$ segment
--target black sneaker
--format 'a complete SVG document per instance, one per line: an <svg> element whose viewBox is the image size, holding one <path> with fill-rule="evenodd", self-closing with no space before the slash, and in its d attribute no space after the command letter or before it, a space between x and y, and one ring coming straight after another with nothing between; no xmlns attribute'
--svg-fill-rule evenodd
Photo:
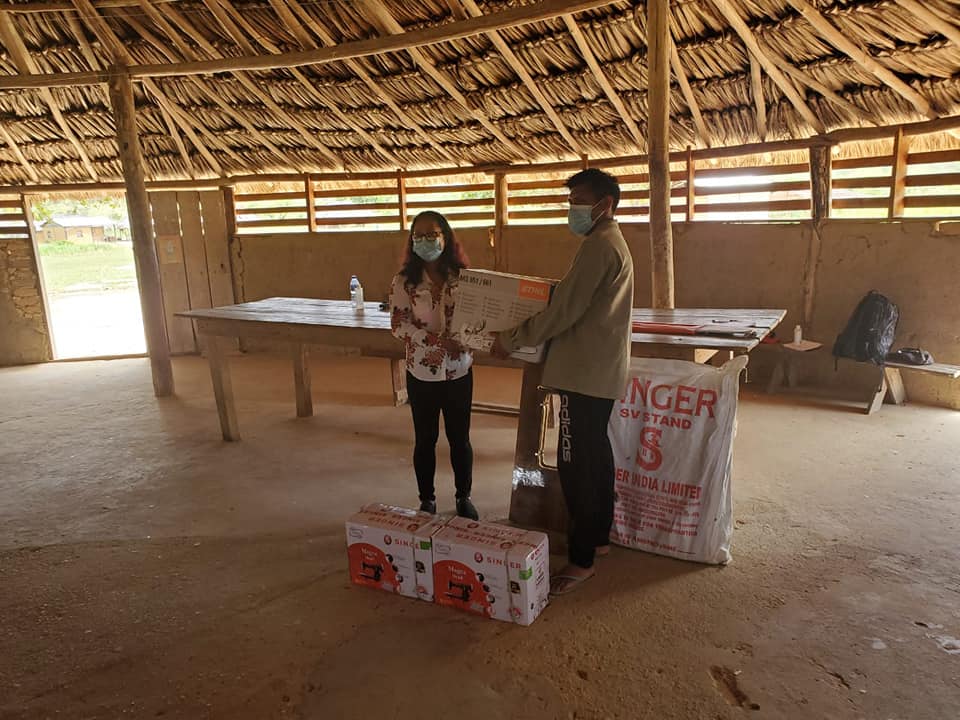
<svg viewBox="0 0 960 720"><path fill-rule="evenodd" d="M479 515L477 510L469 497L457 499L456 504L457 515L464 518L476 521L479 520Z"/></svg>
<svg viewBox="0 0 960 720"><path fill-rule="evenodd" d="M436 501L422 501L420 507L420 511L436 515L437 511Z"/></svg>

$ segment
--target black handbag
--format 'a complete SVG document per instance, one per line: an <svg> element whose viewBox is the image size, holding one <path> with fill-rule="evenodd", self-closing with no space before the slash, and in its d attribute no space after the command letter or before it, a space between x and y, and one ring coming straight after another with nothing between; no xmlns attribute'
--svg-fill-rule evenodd
<svg viewBox="0 0 960 720"><path fill-rule="evenodd" d="M886 361L918 366L929 365L933 364L934 360L931 354L927 351L920 348L901 348L886 355Z"/></svg>

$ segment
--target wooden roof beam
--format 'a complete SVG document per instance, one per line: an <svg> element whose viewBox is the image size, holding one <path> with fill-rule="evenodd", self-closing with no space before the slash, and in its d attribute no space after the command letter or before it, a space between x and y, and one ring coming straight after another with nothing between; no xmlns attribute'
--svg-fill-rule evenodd
<svg viewBox="0 0 960 720"><path fill-rule="evenodd" d="M412 129L428 144L453 163L460 164L460 160L436 141L405 111L391 97L357 59L347 59L345 63L383 103L396 114L403 126ZM336 42L331 34L306 11L297 0L270 0L283 21L299 28L296 17L319 38L325 46L335 46ZM305 47L311 49L319 47L308 33ZM293 13L289 18L277 6Z"/></svg>
<svg viewBox="0 0 960 720"><path fill-rule="evenodd" d="M316 48L317 44L309 33L298 20L290 4L285 0L269 0L270 5L278 16L285 29L291 34L303 50Z"/></svg>
<svg viewBox="0 0 960 720"><path fill-rule="evenodd" d="M91 69L96 70L103 68L88 39L76 12L70 11L64 13L68 26L80 45L81 52ZM161 106L160 110L168 129L176 145L190 177L195 179L196 175L192 161L178 130L169 114ZM111 106L110 90L107 84L102 84L100 88L107 106Z"/></svg>
<svg viewBox="0 0 960 720"><path fill-rule="evenodd" d="M709 134L689 81L681 64L679 54L671 35L670 42L670 58L673 71L690 111L701 142L706 147L710 147Z"/></svg>
<svg viewBox="0 0 960 720"><path fill-rule="evenodd" d="M143 88L154 96L160 106L165 108L174 118L178 118L187 135L217 174L223 174L222 167L199 141L194 133L189 129L192 123L212 143L243 165L243 159L217 137L213 135L200 123L179 108L174 102L170 101L155 83L149 79L143 79ZM123 65L132 61L132 56L104 19L93 6L89 0L73 0L75 9L101 43L115 59L117 63Z"/></svg>
<svg viewBox="0 0 960 720"><path fill-rule="evenodd" d="M256 55L257 52L253 45L247 39L234 22L230 14L223 3L218 0L202 0L203 4L216 18L226 32L227 36L231 38L247 55ZM213 57L224 57L218 51ZM182 14L178 13L182 18Z"/></svg>
<svg viewBox="0 0 960 720"><path fill-rule="evenodd" d="M193 60L198 57L191 46L183 40L178 29L190 37L209 54L215 57L222 57L218 50L189 23L188 19L171 6L163 6L163 12L169 12L172 22L148 0L142 0L141 6L150 18L162 29L167 37L174 42L184 57ZM234 77L255 97L301 135L308 145L318 150L336 166L343 167L343 163L329 148L314 137L305 126L286 112L252 79L246 73L236 72Z"/></svg>
<svg viewBox="0 0 960 720"><path fill-rule="evenodd" d="M825 126L810 109L791 82L767 55L748 26L728 0L710 0L720 12L741 39L747 49L757 60L771 78L778 86L801 116L818 134L825 132Z"/></svg>
<svg viewBox="0 0 960 720"><path fill-rule="evenodd" d="M568 145L572 152L579 155L583 153L583 149L567 128L549 100L524 65L497 30L486 32L486 35L506 63L520 79L525 87L545 113L557 131ZM470 17L479 17L484 15L474 0L452 0L460 3Z"/></svg>
<svg viewBox="0 0 960 720"><path fill-rule="evenodd" d="M0 138L11 150L29 177L34 182L40 182L40 177L32 165L27 159L10 133L4 123L0 123Z"/></svg>
<svg viewBox="0 0 960 720"><path fill-rule="evenodd" d="M268 150L283 163L291 167L296 167L286 153L267 137L267 135L246 118L244 114L222 98L217 90L209 87L204 79L195 77L190 79L200 92L202 96L206 96L228 116L262 144ZM158 38L137 19L131 15L125 15L124 19L145 39L152 44L162 53L172 60L176 57L170 52L168 44ZM261 92L258 87L257 93Z"/></svg>
<svg viewBox="0 0 960 720"><path fill-rule="evenodd" d="M518 157L522 158L525 154L515 143L496 128L482 112L470 106L466 98L456 87L453 81L442 71L417 47L405 47L406 50L423 71L428 75L474 118L479 123L508 149ZM372 22L385 33L398 37L404 37L408 35L380 0L362 0ZM477 20L484 18L473 18ZM469 20L461 22L472 22Z"/></svg>
<svg viewBox="0 0 960 720"><path fill-rule="evenodd" d="M774 57L774 59L785 73L799 82L817 92L833 104L848 111L869 124L878 125L883 124L871 117L869 112L844 98L824 84L817 81L811 76L782 59Z"/></svg>
<svg viewBox="0 0 960 720"><path fill-rule="evenodd" d="M31 14L36 13L54 13L74 10L74 5L68 0L63 2L29 2L0 6L0 11L6 12ZM138 5L138 0L92 0L94 7L98 9L125 7ZM160 2L177 2L180 0L156 0Z"/></svg>
<svg viewBox="0 0 960 720"><path fill-rule="evenodd" d="M187 169L187 173L191 179L195 179L197 174L191 158L174 119L161 105L159 110L167 128Z"/></svg>
<svg viewBox="0 0 960 720"><path fill-rule="evenodd" d="M748 53L750 64L750 74L752 95L755 107L758 135L761 141L766 141L768 132L766 106L763 89L762 74L762 69L759 62L753 53Z"/></svg>
<svg viewBox="0 0 960 720"><path fill-rule="evenodd" d="M212 147L216 147L242 165L245 164L242 158L227 145L209 131L199 122L167 97L152 79L143 79L143 88L157 100L158 107L167 112L188 138L216 175L223 176L225 170L204 142L200 140L193 127L209 142Z"/></svg>
<svg viewBox="0 0 960 720"><path fill-rule="evenodd" d="M844 53L899 95L909 101L918 112L931 119L939 116L929 101L890 70L882 65L857 44L849 39L835 26L815 8L804 0L788 0L789 4L811 24L818 34L839 50Z"/></svg>
<svg viewBox="0 0 960 720"><path fill-rule="evenodd" d="M17 29L10 13L0 13L0 39L20 73L27 75L38 75L38 67L26 47L19 29ZM94 182L99 182L99 177L82 143L64 118L57 102L49 88L43 87L39 89L40 97L48 107L51 115L65 137L77 153L88 174Z"/></svg>
<svg viewBox="0 0 960 720"><path fill-rule="evenodd" d="M347 115L340 107L313 84L299 68L291 68L289 71L296 81L339 119L373 147L373 149L392 164L399 164L394 155L387 149L367 130ZM257 39L261 46L273 53L280 53L280 48L256 31L228 0L205 0L209 2L218 2L233 20L238 32L245 31ZM309 144L316 146L318 142L310 131L280 108L265 92L262 100L277 112L282 113L307 140ZM343 161L334 157L334 161L343 166ZM216 50L212 49L215 56L223 57ZM248 76L246 82L257 86ZM255 91L260 93L259 87ZM325 151L330 151L324 146Z"/></svg>
<svg viewBox="0 0 960 720"><path fill-rule="evenodd" d="M142 84L144 92L153 97L165 119L169 117L174 126L184 133L208 165L213 173L220 177L224 175L223 167L193 129L194 125L210 144L242 164L243 160L225 143L208 131L205 126L190 114L184 111L173 101L169 99L152 79L144 78ZM107 25L101 28L106 37L106 46L110 48L116 38ZM129 54L124 46L118 50L123 58L129 58ZM179 134L170 129L176 143L179 138ZM189 168L192 164L188 154L184 159ZM169 57L173 57L165 47L161 49ZM132 19L125 15L120 16L129 23ZM107 8L107 12L124 12L121 10L114 10Z"/></svg>
<svg viewBox="0 0 960 720"><path fill-rule="evenodd" d="M202 78L192 78L193 83L199 91L213 102L229 117L246 130L249 134L260 142L282 162L291 166L295 166L284 152L263 133L244 117L242 113L236 110L220 96L217 91L208 87ZM175 57L165 42L155 36L134 16L126 14L121 17L145 39L171 60ZM120 43L119 39L104 21L101 31L110 35L115 43ZM75 2L89 3L89 0L75 0ZM123 48L125 57L130 56Z"/></svg>
<svg viewBox="0 0 960 720"><path fill-rule="evenodd" d="M895 0L895 2L909 12L915 15L929 25L931 29L944 36L958 48L960 48L960 27L945 19L938 15L928 8L927 4L919 2L916 0Z"/></svg>
<svg viewBox="0 0 960 720"><path fill-rule="evenodd" d="M603 91L608 101L620 116L639 150L646 149L647 141L616 91L603 71L590 45L576 21L571 14L564 14L563 19L569 33L574 40L582 56L593 76Z"/></svg>
<svg viewBox="0 0 960 720"><path fill-rule="evenodd" d="M490 30L516 27L602 7L612 4L616 0L541 0L535 4L518 6L479 17L392 36L371 38L313 50L183 63L171 63L144 65L131 65L129 69L132 78L201 75L242 70L255 71L317 65L411 49L480 35ZM0 90L74 86L96 84L107 80L104 72L49 73L41 76L20 75L0 77Z"/></svg>

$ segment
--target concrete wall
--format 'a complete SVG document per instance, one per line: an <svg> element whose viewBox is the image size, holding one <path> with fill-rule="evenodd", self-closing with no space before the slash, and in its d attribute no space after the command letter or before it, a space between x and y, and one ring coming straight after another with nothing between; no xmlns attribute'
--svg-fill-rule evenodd
<svg viewBox="0 0 960 720"><path fill-rule="evenodd" d="M29 239L0 239L0 366L32 363L46 361L52 357L50 340L33 246Z"/></svg>

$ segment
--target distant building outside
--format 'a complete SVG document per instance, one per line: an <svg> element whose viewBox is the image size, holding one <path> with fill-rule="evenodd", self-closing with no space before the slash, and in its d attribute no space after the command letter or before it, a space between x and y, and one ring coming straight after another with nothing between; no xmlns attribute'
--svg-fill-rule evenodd
<svg viewBox="0 0 960 720"><path fill-rule="evenodd" d="M127 223L121 220L115 220L100 216L56 216L41 224L37 232L37 238L39 242L68 242L80 244L86 243L113 242L129 239L129 231Z"/></svg>

